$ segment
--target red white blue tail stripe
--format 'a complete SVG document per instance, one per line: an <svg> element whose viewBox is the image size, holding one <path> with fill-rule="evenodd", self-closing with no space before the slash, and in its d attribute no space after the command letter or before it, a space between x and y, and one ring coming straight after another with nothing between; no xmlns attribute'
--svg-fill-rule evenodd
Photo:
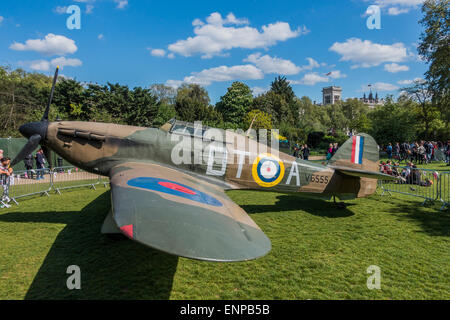
<svg viewBox="0 0 450 320"><path fill-rule="evenodd" d="M360 136L353 136L352 147L351 162L357 164L362 164L363 159L364 147L364 137Z"/></svg>

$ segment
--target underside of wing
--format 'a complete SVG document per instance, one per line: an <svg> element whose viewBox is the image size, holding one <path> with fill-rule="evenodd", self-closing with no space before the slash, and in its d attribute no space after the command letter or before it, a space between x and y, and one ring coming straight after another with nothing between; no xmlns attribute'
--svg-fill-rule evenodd
<svg viewBox="0 0 450 320"><path fill-rule="evenodd" d="M398 180L398 178L394 176L389 175L379 172L366 170L362 170L344 167L336 166L328 166L328 167L347 175L351 176L368 178L382 180Z"/></svg>
<svg viewBox="0 0 450 320"><path fill-rule="evenodd" d="M171 254L200 260L229 262L250 260L263 256L269 252L271 248L270 240L253 221L246 212L231 200L220 186L202 180L183 172L156 164L130 162L118 166L112 169L110 176L111 180L113 219L123 234L134 240L148 246Z"/></svg>

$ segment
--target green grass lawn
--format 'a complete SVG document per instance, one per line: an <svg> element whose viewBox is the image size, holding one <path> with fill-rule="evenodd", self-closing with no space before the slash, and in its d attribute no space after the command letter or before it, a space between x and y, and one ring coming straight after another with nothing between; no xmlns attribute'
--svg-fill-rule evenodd
<svg viewBox="0 0 450 320"><path fill-rule="evenodd" d="M97 188L97 190L80 189L49 197L39 197L21 201L19 206L0 210L0 299L411 299L450 299L450 212L439 212L439 205L420 207L421 200L398 195L390 196L373 195L369 198L349 201L347 209L337 209L328 201L267 192L245 191L232 191L227 194L246 210L272 241L272 251L266 256L257 260L243 263L209 263L180 258L156 251L126 239L112 239L100 233L100 227L109 208L110 195L108 190ZM81 267L82 289L70 291L66 287L68 265L77 265ZM381 290L367 290L367 269L371 264L381 267Z"/></svg>

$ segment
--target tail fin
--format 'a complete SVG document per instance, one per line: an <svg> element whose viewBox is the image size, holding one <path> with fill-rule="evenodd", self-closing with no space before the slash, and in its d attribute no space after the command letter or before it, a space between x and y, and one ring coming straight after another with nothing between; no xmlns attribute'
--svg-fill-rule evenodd
<svg viewBox="0 0 450 320"><path fill-rule="evenodd" d="M367 134L362 133L357 135L353 136L344 143L330 160L328 166L347 175L376 179L394 179L391 176L383 174L379 172L379 152L377 144L373 137Z"/></svg>

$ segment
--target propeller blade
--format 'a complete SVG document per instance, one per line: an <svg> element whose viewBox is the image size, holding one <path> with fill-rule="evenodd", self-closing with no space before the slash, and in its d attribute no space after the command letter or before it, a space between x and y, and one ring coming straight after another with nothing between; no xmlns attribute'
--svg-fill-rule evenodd
<svg viewBox="0 0 450 320"><path fill-rule="evenodd" d="M53 98L54 90L56 83L58 75L59 66L57 66L55 72L54 76L51 90L47 106L44 112L44 114L41 120L42 121L48 121L48 118L50 106Z"/></svg>
<svg viewBox="0 0 450 320"><path fill-rule="evenodd" d="M26 156L30 154L38 147L41 140L41 136L38 134L36 134L31 136L26 144L14 159L11 164L12 167L24 159Z"/></svg>
<svg viewBox="0 0 450 320"><path fill-rule="evenodd" d="M45 146L42 146L42 149L44 153L44 155L49 165L49 168L52 169L53 169L52 156L52 154L51 149Z"/></svg>

